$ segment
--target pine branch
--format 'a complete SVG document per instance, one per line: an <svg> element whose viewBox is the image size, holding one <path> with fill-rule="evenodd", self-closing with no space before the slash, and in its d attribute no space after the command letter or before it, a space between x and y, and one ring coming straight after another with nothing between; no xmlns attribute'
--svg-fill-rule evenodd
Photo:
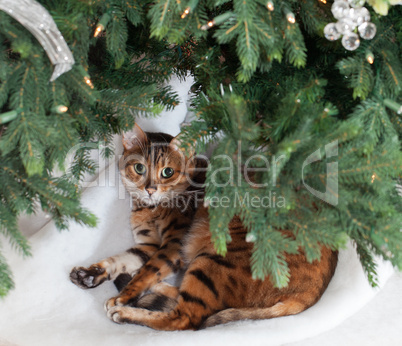
<svg viewBox="0 0 402 346"><path fill-rule="evenodd" d="M123 63L126 56L126 43L128 35L127 28L125 21L124 13L118 8L114 7L111 12L112 14L112 18L108 25L106 29L107 36L106 37L106 43L108 51L111 53L115 61L115 67L120 68Z"/></svg>
<svg viewBox="0 0 402 346"><path fill-rule="evenodd" d="M373 86L374 78L370 65L367 63L363 57L360 58L350 57L337 62L337 67L343 75L347 75L349 79L348 83L351 88L353 88L353 99L358 97L364 99L368 96L371 91Z"/></svg>
<svg viewBox="0 0 402 346"><path fill-rule="evenodd" d="M14 288L14 284L11 277L12 277L11 271L4 257L3 257L0 252L0 297L2 297L6 296L9 291Z"/></svg>
<svg viewBox="0 0 402 346"><path fill-rule="evenodd" d="M288 265L286 258L286 254L292 254L297 253L297 245L293 240L280 232L273 230L270 226L260 225L260 230L256 239L251 260L253 274L253 278L263 280L268 274L275 287L281 288L287 286L290 276ZM257 275L253 273L259 273Z"/></svg>
<svg viewBox="0 0 402 346"><path fill-rule="evenodd" d="M128 2L129 1L125 2L125 14L127 18L132 24L136 26L142 23L144 19L144 13L140 1L134 1Z"/></svg>
<svg viewBox="0 0 402 346"><path fill-rule="evenodd" d="M377 266L373 258L371 251L364 245L358 244L360 245L356 245L356 250L358 254L359 258L366 273L368 279L372 286L373 287L378 287Z"/></svg>

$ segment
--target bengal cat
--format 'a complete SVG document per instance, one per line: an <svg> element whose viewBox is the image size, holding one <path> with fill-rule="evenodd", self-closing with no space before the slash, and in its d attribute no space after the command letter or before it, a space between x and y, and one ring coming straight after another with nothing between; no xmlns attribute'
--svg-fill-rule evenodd
<svg viewBox="0 0 402 346"><path fill-rule="evenodd" d="M131 197L132 203L132 210L130 220L132 233L136 244L125 252L105 259L88 267L74 267L70 274L70 278L73 283L82 288L93 288L108 280L114 280L117 287L125 286L128 277L134 278L121 294L117 301L120 304L135 304L138 296L128 293L135 287L140 293L151 288L153 292L169 292L173 288L162 280L172 274L176 273L182 269L184 264L182 253L183 237L187 233L194 218L197 201L202 200L199 196L204 191L201 189L205 174L204 170L200 169L206 164L195 157L189 159L185 157L179 149L172 136L161 133L144 133L137 124L132 132L126 133L123 138L124 153L119 165L122 180Z"/></svg>
<svg viewBox="0 0 402 346"><path fill-rule="evenodd" d="M131 219L134 236L138 244L123 254L112 257L86 268L74 268L70 275L72 281L79 286L85 288L95 287L105 280L114 279L121 273L129 273L133 277L117 296L108 300L105 305L108 317L118 323L133 323L161 330L173 330L198 329L242 319L265 319L300 313L313 305L319 300L333 276L337 261L337 253L325 247L321 248L321 260L309 263L301 250L299 254L288 254L286 258L291 276L287 287L280 289L274 287L269 279L253 281L250 268L252 244L245 240L247 232L238 217L234 217L229 225L231 239L226 257L217 255L211 240L209 228L208 209L202 206L196 207L191 180L201 182L203 178L202 174L197 175L198 163L190 158L183 158L171 136L160 134L146 134L136 127L134 131L134 140L123 138L125 159L121 171L126 188L147 202L132 212ZM191 207L182 213L179 208L163 206L159 199L153 199L152 194L166 195L185 196L191 201ZM162 281L165 277L185 267L185 273L179 288L171 286ZM151 159L151 144L162 137L168 143ZM163 176L165 168L171 168L174 173L169 170L170 179ZM156 168L153 176L148 176L153 164ZM143 295L149 289L153 294ZM128 159L133 155L139 158ZM138 167L138 162L145 167ZM183 163L186 168L180 168Z"/></svg>

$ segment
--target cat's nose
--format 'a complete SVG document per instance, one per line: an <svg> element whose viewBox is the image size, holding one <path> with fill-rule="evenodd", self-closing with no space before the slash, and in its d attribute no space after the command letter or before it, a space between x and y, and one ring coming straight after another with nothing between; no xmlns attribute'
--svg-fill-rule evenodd
<svg viewBox="0 0 402 346"><path fill-rule="evenodd" d="M155 186L148 186L150 187L146 187L146 189L145 189L149 194L150 196L157 191L157 187Z"/></svg>

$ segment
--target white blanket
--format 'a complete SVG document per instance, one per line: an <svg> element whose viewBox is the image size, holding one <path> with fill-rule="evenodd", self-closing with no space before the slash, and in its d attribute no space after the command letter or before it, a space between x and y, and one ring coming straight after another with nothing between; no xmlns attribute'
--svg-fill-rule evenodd
<svg viewBox="0 0 402 346"><path fill-rule="evenodd" d="M104 301L117 293L113 283L107 282L94 289L82 290L69 281L69 272L73 266L91 264L105 257L116 254L129 248L133 243L129 226L129 201L121 190L116 167L101 171L93 187L86 188L83 194L83 204L100 218L96 229L91 229L71 223L69 231L58 232L53 223L43 217L34 221L25 222L25 227L46 224L30 237L34 257L24 260L7 245L2 249L13 271L16 288L0 304L0 345L40 346L47 345L165 345L222 345L226 343L236 345L278 345L308 338L333 328L364 306L379 291L370 288L352 245L340 252L339 261L335 275L323 297L315 306L298 315L260 321L244 321L223 325L200 331L170 332L161 332L137 325L117 325L108 319L103 308ZM144 129L177 134L186 109L184 102L183 107L163 116L162 120L143 120L138 122ZM393 272L392 265L381 262L378 268L380 287L382 287ZM186 99L189 82L179 89L182 99ZM8 243L0 239L3 244Z"/></svg>

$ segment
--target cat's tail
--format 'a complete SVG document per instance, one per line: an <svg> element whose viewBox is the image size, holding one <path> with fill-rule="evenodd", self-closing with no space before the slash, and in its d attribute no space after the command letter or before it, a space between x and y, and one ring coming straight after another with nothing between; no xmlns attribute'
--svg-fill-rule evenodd
<svg viewBox="0 0 402 346"><path fill-rule="evenodd" d="M270 307L266 308L230 308L219 312L207 318L201 326L200 329L202 329L220 324L224 324L230 322L248 319L255 320L263 319L267 319L284 316L297 314L307 309L311 304L307 305L299 301L289 299L284 302L280 302Z"/></svg>

